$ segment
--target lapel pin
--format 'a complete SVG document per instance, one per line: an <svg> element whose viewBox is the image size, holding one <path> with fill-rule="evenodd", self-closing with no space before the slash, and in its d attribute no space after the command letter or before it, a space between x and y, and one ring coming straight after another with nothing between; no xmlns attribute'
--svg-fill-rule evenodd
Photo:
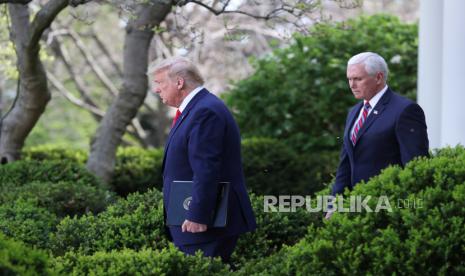
<svg viewBox="0 0 465 276"><path fill-rule="evenodd" d="M377 112L379 111L375 110L372 112L376 115L379 113Z"/></svg>

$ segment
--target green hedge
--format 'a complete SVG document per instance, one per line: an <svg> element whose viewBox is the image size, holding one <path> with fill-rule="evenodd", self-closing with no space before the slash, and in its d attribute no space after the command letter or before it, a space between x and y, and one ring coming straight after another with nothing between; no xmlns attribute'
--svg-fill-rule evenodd
<svg viewBox="0 0 465 276"><path fill-rule="evenodd" d="M244 172L248 189L257 194L268 195L287 195L291 194L310 195L324 187L324 184L330 181L337 167L339 153L335 151L320 152L319 154L297 154L292 148L285 144L285 142L269 138L255 138L244 139L242 143L242 152Z"/></svg>
<svg viewBox="0 0 465 276"><path fill-rule="evenodd" d="M84 165L88 158L87 152L81 149L74 149L58 146L47 144L49 145L43 145L31 147L24 149L22 153L22 160L29 160L48 161L55 160L57 161L62 160L73 161Z"/></svg>
<svg viewBox="0 0 465 276"><path fill-rule="evenodd" d="M146 249L138 251L126 249L120 251L104 252L98 252L89 256L73 253L69 253L54 260L54 272L64 275L157 275L223 275L229 271L228 266L222 264L220 260L207 258L202 257L198 254L194 256L186 256L172 246L161 250Z"/></svg>
<svg viewBox="0 0 465 276"><path fill-rule="evenodd" d="M98 187L87 185L80 183L60 181L56 183L50 182L34 182L26 184L22 186L10 187L1 189L0 199L0 203L6 203L20 198L25 199L35 199L36 205L45 208L60 217L77 215L81 215L90 212L97 213L103 210L112 198L112 195L107 191Z"/></svg>
<svg viewBox="0 0 465 276"><path fill-rule="evenodd" d="M166 247L168 243L164 233L163 219L162 196L160 192L156 190L150 190L144 194L135 193L130 195L125 199L121 199L114 204L110 205L105 211L97 215L88 214L81 217L68 217L64 219L58 224L57 229L51 236L50 249L57 255L62 255L68 251L76 251L86 254L92 254L98 251L108 251L126 248L130 248L136 250L146 247L158 249Z"/></svg>
<svg viewBox="0 0 465 276"><path fill-rule="evenodd" d="M49 235L56 230L55 228L59 221L57 217L46 209L38 206L36 200L32 199L29 200L20 199L6 203L2 203L0 206L0 234L2 233L9 237L13 238L18 241L21 241L29 245L44 248L49 247Z"/></svg>
<svg viewBox="0 0 465 276"><path fill-rule="evenodd" d="M163 159L163 150L159 149L145 149L133 147L120 147L117 151L114 173L112 180L109 184L112 190L121 196L126 196L131 193L136 192L144 192L151 188L156 188L161 190L162 184L161 168ZM88 156L87 151L70 149L50 145L27 148L23 152L23 156L24 160L55 161L66 160L70 163L75 162L85 166Z"/></svg>
<svg viewBox="0 0 465 276"><path fill-rule="evenodd" d="M49 263L47 255L44 252L29 248L19 242L8 239L2 234L0 232L0 275L47 275L52 274L49 268Z"/></svg>
<svg viewBox="0 0 465 276"><path fill-rule="evenodd" d="M135 193L109 206L107 210L97 215L89 214L81 217L65 218L58 224L56 232L51 234L50 249L56 255L62 255L68 252L73 251L88 255L101 251L120 250L124 248L139 250L143 248L160 249L165 248L169 244L164 233L162 195L156 190L151 190L143 194ZM321 223L321 214L312 214L302 210L293 213L263 212L263 206L264 202L262 197L251 195L251 199L259 228L254 232L241 236L234 254L233 260L237 265L241 265L250 259L268 256L279 250L283 244L293 244L306 233L307 226L313 223L316 225Z"/></svg>
<svg viewBox="0 0 465 276"><path fill-rule="evenodd" d="M378 176L365 183L358 184L353 191L345 195L371 196L375 199L384 195L388 197L393 212L382 211L378 213L337 213L321 228L310 227L304 239L294 246L289 247L257 264L251 264L243 268L240 274L245 275L272 273L278 275L314 275L365 274L378 275L393 274L410 275L414 274L429 275L461 275L465 273L465 262L463 258L465 247L465 161L465 150L462 146L454 149L444 149L438 152L434 158L414 160L403 169L397 166L387 168ZM378 200L373 200L368 205L374 210ZM410 205L407 209L406 200L409 200ZM414 201L417 205L412 209Z"/></svg>
<svg viewBox="0 0 465 276"><path fill-rule="evenodd" d="M54 182L67 181L97 187L104 185L83 167L72 161L66 160L55 160L51 159L50 161L30 160L18 161L0 166L0 187L11 186L20 186L32 182Z"/></svg>
<svg viewBox="0 0 465 276"><path fill-rule="evenodd" d="M59 222L60 218L69 215L80 215L90 212L96 213L102 211L114 198L113 194L107 190L94 176L89 173L78 163L64 160L60 161L39 161L20 161L0 166L0 232L10 237L41 248L48 248L50 244L49 235L56 230L56 226Z"/></svg>
<svg viewBox="0 0 465 276"><path fill-rule="evenodd" d="M320 226L322 223L322 213L310 213L300 207L296 212L264 212L264 200L263 196L256 196L252 194L250 196L257 223L257 227L256 231L244 234L239 238L238 243L232 257L232 261L238 268L246 263L255 261L271 255L279 251L283 245L291 245L295 243L306 234L308 225Z"/></svg>
<svg viewBox="0 0 465 276"><path fill-rule="evenodd" d="M148 150L140 148L129 147L127 148L119 148L117 154L115 169L113 178L111 185L119 195L124 196L135 191L142 192L146 191L151 188L156 188L161 191L162 185L162 179L161 170L163 159L163 150L159 149L152 149Z"/></svg>
<svg viewBox="0 0 465 276"><path fill-rule="evenodd" d="M0 166L0 203L6 203L19 198L30 199L35 200L37 206L45 208L57 215L62 217L68 215L80 215L87 212L98 212L104 209L106 205L112 201L114 197L98 179L91 174L83 167L76 162L64 160L59 161L55 160L50 161L24 160Z"/></svg>
<svg viewBox="0 0 465 276"><path fill-rule="evenodd" d="M269 138L249 138L242 141L242 150L243 164L247 187L254 193L263 195L294 194L312 194L322 188L324 183L329 182L336 169L338 160L338 151L323 151L313 154L299 154L282 141ZM163 152L160 148L147 150L140 148L129 147L118 149L114 175L110 185L112 190L122 197L134 192L144 192L151 188L161 190L162 184L161 170L163 158ZM50 146L26 149L24 153L25 158L29 160L54 160L64 158L70 158L69 163L78 162L84 165L86 157L82 151L75 151Z"/></svg>

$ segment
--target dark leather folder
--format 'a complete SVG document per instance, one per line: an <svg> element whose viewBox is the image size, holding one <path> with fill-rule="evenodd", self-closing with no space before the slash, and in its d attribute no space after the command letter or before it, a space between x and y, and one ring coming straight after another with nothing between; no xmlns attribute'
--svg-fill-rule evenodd
<svg viewBox="0 0 465 276"><path fill-rule="evenodd" d="M193 181L173 181L170 187L169 200L167 208L167 226L181 226L186 218L190 202L192 199L192 191ZM218 191L217 201L215 210L211 215L213 219L213 224L209 225L211 227L225 227L227 223L228 203L230 188L230 182L220 182L217 187Z"/></svg>

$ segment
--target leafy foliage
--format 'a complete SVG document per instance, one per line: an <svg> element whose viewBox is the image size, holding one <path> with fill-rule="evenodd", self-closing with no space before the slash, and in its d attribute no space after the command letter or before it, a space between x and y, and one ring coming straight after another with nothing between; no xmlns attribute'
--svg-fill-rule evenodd
<svg viewBox="0 0 465 276"><path fill-rule="evenodd" d="M120 251L104 252L98 252L92 255L88 256L75 253L67 253L65 256L57 258L54 263L54 269L57 273L65 275L220 275L228 272L228 267L221 263L220 259L212 259L203 257L199 254L192 256L186 256L181 252L172 246L160 250L144 249L139 251L135 251L130 249L125 249Z"/></svg>
<svg viewBox="0 0 465 276"><path fill-rule="evenodd" d="M291 245L297 242L299 238L304 236L309 225L322 225L322 213L308 213L304 208L299 208L294 212L264 212L264 200L263 196L258 196L251 194L250 196L257 223L257 227L256 231L244 234L239 238L238 243L232 257L232 261L238 268L248 262L253 262L276 253L285 245Z"/></svg>
<svg viewBox="0 0 465 276"><path fill-rule="evenodd" d="M114 175L111 185L118 194L123 196L136 191L142 192L146 191L150 188L156 188L161 190L162 186L162 179L161 170L163 159L163 151L160 149L154 149L148 150L132 147L118 149Z"/></svg>
<svg viewBox="0 0 465 276"><path fill-rule="evenodd" d="M64 219L58 224L56 232L52 234L50 246L52 250L56 254L61 255L68 251L76 251L86 254L92 254L98 251L109 251L117 249L130 248L136 250L146 247L157 249L165 248L168 243L164 235L164 225L163 216L162 197L161 193L156 190L151 190L143 194L136 193L129 195L127 199L121 199L114 204L109 206L105 211L97 215L88 214L81 217L68 217Z"/></svg>
<svg viewBox="0 0 465 276"><path fill-rule="evenodd" d="M75 162L64 160L58 161L57 159L52 161L19 161L0 166L0 183L1 187L10 186L20 186L32 182L51 182L55 183L61 181L68 181L96 187L104 185L83 167Z"/></svg>
<svg viewBox="0 0 465 276"><path fill-rule="evenodd" d="M319 152L319 154L297 154L295 150L279 140L268 138L255 138L243 139L242 146L243 165L247 186L253 192L259 194L311 194L322 188L324 184L330 181L332 173L336 170L338 153L334 151ZM110 183L111 189L122 197L134 192L143 192L153 188L161 190L162 186L161 170L163 159L163 151L159 149L152 149L148 150L132 147L118 149L114 175ZM23 154L26 160L68 160L82 164L86 163L87 155L84 151L53 146L41 146L27 149Z"/></svg>
<svg viewBox="0 0 465 276"><path fill-rule="evenodd" d="M121 196L125 196L136 191L143 192L151 188L156 188L161 190L162 184L161 169L163 158L163 151L159 149L145 149L134 147L118 148L114 173L112 180L109 184L112 190ZM27 148L23 152L24 160L45 160L59 162L66 160L65 162L76 162L84 166L88 157L87 152L77 149L72 149L61 146L51 145L44 145L40 146Z"/></svg>
<svg viewBox="0 0 465 276"><path fill-rule="evenodd" d="M296 194L305 195L309 195L321 189L324 183L331 181L330 176L336 169L338 158L337 152L321 152L318 154L298 154L290 147L283 142L275 139L267 138L252 138L242 140L242 147L243 164L247 187L254 193L262 195Z"/></svg>
<svg viewBox="0 0 465 276"><path fill-rule="evenodd" d="M48 247L49 239L49 234L53 232L59 220L56 216L43 207L38 207L35 200L26 200L21 199L10 202L0 204L0 234L2 233L9 237L13 238L18 241L21 241L29 245L44 248Z"/></svg>
<svg viewBox="0 0 465 276"><path fill-rule="evenodd" d="M20 199L34 199L37 206L44 208L60 217L68 215L81 215L88 212L98 213L103 210L112 199L112 194L102 188L88 185L83 185L80 183L61 181L56 183L50 182L32 182L22 186L17 186L6 189L1 189L0 199L0 203L6 203Z"/></svg>
<svg viewBox="0 0 465 276"><path fill-rule="evenodd" d="M48 256L44 252L29 248L23 244L19 242L8 239L2 234L0 232L0 275L47 275L52 274L49 268L49 263Z"/></svg>

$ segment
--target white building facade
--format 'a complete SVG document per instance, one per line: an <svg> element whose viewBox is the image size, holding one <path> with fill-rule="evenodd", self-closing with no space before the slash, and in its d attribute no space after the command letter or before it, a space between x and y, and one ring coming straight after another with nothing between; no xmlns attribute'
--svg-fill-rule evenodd
<svg viewBox="0 0 465 276"><path fill-rule="evenodd" d="M418 84L418 102L425 112L430 143L430 148L436 148L460 144L465 146L465 18L464 14L465 8L465 0L420 0L420 6Z"/></svg>

